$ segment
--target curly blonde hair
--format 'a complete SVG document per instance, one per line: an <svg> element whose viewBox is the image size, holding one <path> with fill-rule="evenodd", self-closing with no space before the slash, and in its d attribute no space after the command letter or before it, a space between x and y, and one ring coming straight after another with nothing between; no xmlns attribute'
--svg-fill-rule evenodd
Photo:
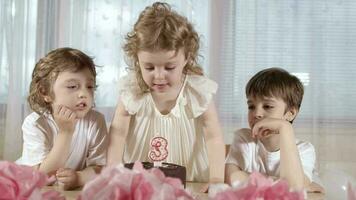
<svg viewBox="0 0 356 200"><path fill-rule="evenodd" d="M187 63L184 69L184 74L190 74L203 75L203 70L198 64L199 37L192 25L187 19L171 9L170 5L166 3L157 2L150 6L146 7L140 14L138 19L134 26L133 30L127 34L126 39L125 37L126 42L123 47L128 62L129 68L135 72L139 86L143 93L149 91L147 86L142 77L137 55L139 51L148 51L165 50L169 51L173 50L177 51L181 48L183 48Z"/></svg>
<svg viewBox="0 0 356 200"><path fill-rule="evenodd" d="M95 65L92 59L88 56L79 50L65 47L67 48L59 48L54 50L50 52L44 57L39 60L36 64L32 74L32 80L30 84L30 88L29 95L27 100L32 110L41 115L47 112L52 113L51 103L45 101L44 96L50 96L54 99L54 95L52 89L53 85L57 78L59 73L65 71L70 71L75 72L80 71L84 69L89 69L94 79L94 85L96 82L96 72Z"/></svg>

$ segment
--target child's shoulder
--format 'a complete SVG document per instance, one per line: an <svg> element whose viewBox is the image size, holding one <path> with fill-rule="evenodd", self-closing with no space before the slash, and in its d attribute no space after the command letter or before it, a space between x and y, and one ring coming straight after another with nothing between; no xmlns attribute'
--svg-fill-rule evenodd
<svg viewBox="0 0 356 200"><path fill-rule="evenodd" d="M238 143L244 142L248 143L253 142L255 142L255 140L256 139L252 138L251 133L251 129L247 128L241 128L243 129L239 129L234 132L234 142L240 142Z"/></svg>
<svg viewBox="0 0 356 200"><path fill-rule="evenodd" d="M32 121L30 122L35 121L36 121L43 116L38 114L39 113L33 112L28 115L26 117L24 121L30 121L28 122Z"/></svg>
<svg viewBox="0 0 356 200"><path fill-rule="evenodd" d="M212 99L213 95L216 93L217 89L217 84L213 81L210 79L204 76L196 75L187 75L185 81L185 85L182 92L183 93L182 98L182 100L183 98L186 105L187 103L188 112L192 113L193 117L197 117L204 113L208 108Z"/></svg>
<svg viewBox="0 0 356 200"><path fill-rule="evenodd" d="M216 93L218 86L216 82L212 80L205 76L201 75L187 75L186 78L187 83L186 84L190 87L187 87L198 91L205 92Z"/></svg>
<svg viewBox="0 0 356 200"><path fill-rule="evenodd" d="M131 95L136 97L137 98L141 97L143 93L139 85L138 81L134 72L129 72L129 73L119 79L118 86L120 95Z"/></svg>
<svg viewBox="0 0 356 200"><path fill-rule="evenodd" d="M305 141L297 139L296 142L297 147L300 152L307 151L315 151L314 147L312 143L308 141Z"/></svg>
<svg viewBox="0 0 356 200"><path fill-rule="evenodd" d="M51 114L47 113L39 114L35 112L32 112L25 118L23 122L22 127L23 130L32 131L38 129L47 129L44 127L48 127L50 125L53 118L52 118Z"/></svg>
<svg viewBox="0 0 356 200"><path fill-rule="evenodd" d="M87 116L86 114L85 119L90 120L95 120L93 121L100 120L105 120L105 118L103 114L96 110L92 109L87 113Z"/></svg>
<svg viewBox="0 0 356 200"><path fill-rule="evenodd" d="M136 76L133 72L129 72L128 74L120 78L118 87L119 97L125 108L128 112L128 113L132 115L137 113L140 108L141 108L143 103L148 101L148 93L144 93L142 92L138 82Z"/></svg>
<svg viewBox="0 0 356 200"><path fill-rule="evenodd" d="M37 112L33 112L29 114L24 120L23 125L33 125L41 123L44 123L48 119L50 114L45 113L40 115L41 114L35 113Z"/></svg>

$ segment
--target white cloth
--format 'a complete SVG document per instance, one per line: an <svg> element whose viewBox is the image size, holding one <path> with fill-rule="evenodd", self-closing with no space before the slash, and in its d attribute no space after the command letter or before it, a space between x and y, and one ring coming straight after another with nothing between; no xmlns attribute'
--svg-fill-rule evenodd
<svg viewBox="0 0 356 200"><path fill-rule="evenodd" d="M119 95L127 111L132 115L130 125L126 142L123 160L124 163L138 161L150 161L148 157L148 153L150 149L150 140L155 136L161 136L168 140L168 157L163 161L187 167L187 181L207 181L209 176L207 151L203 135L203 124L199 117L202 114L206 111L211 101L213 95L217 90L217 84L213 81L203 76L191 75L186 75L182 88L177 98L175 105L168 114L162 115L157 109L150 93L139 94L138 85L134 74L130 73L120 81Z"/></svg>
<svg viewBox="0 0 356 200"><path fill-rule="evenodd" d="M239 167L244 171L250 173L254 171L257 171L266 175L279 177L280 155L280 151L273 152L269 152L265 149L263 144L259 141L251 137L251 129L241 129L236 131L234 136L234 140L230 148L226 161L227 164L233 164ZM305 175L313 182L313 173L315 169L315 149L311 143L298 140L296 140L296 144L298 149L302 165Z"/></svg>
<svg viewBox="0 0 356 200"><path fill-rule="evenodd" d="M68 158L65 164L65 168L70 168L76 170L81 170L92 165L106 165L106 151L108 143L107 129L104 116L96 111L92 110L87 113L85 117L78 120L76 124L72 139ZM58 134L58 128L51 114L46 114L41 116L34 112L25 118L22 128L23 132L23 150L22 157L15 163L32 166L42 163L53 146L55 139Z"/></svg>

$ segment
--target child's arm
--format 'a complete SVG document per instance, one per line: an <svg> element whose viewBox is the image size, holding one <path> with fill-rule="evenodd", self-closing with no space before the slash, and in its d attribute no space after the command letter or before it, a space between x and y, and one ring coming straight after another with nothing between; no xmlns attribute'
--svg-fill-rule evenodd
<svg viewBox="0 0 356 200"><path fill-rule="evenodd" d="M305 188L310 184L310 180L304 173L301 162L298 149L297 150L296 142L292 125L288 121L281 119L265 118L254 125L252 132L252 135L258 137L265 137L262 135L275 134L279 134L280 161L280 178L286 179L291 187L297 189L301 189Z"/></svg>
<svg viewBox="0 0 356 200"><path fill-rule="evenodd" d="M251 152L250 143L254 143L254 140L250 137L251 135L250 129L240 129L235 131L233 141L230 146L229 151L227 155L225 167L225 182L231 185L236 181L239 182L244 182L248 180L250 173L244 171L245 165L249 165L252 158L250 158Z"/></svg>
<svg viewBox="0 0 356 200"><path fill-rule="evenodd" d="M96 117L95 121L91 121L93 122L87 132L87 137L90 138L90 141L86 155L85 163L87 167L81 171L77 171L69 168L61 168L56 171L56 177L58 181L64 190L73 189L82 186L89 181L93 179L100 173L102 166L106 164L107 149L108 143L107 129L105 119L103 115L99 113L94 112Z"/></svg>
<svg viewBox="0 0 356 200"><path fill-rule="evenodd" d="M67 108L63 106L56 106L53 112L53 116L59 130L54 142L53 146L46 157L38 167L38 170L50 175L54 173L58 169L64 166L69 154L70 147L72 138L74 132L76 121L76 116L74 112Z"/></svg>
<svg viewBox="0 0 356 200"><path fill-rule="evenodd" d="M229 163L225 165L225 182L230 185L232 185L232 183L236 181L243 182L247 181L250 174L242 170L237 166L235 164L231 164Z"/></svg>
<svg viewBox="0 0 356 200"><path fill-rule="evenodd" d="M129 127L131 116L125 109L125 108L121 100L119 100L119 102L115 112L115 114L110 127L109 134L110 140L108 150L108 155L107 164L110 165L121 163L124 151L124 147L126 139L129 129Z"/></svg>
<svg viewBox="0 0 356 200"><path fill-rule="evenodd" d="M225 145L223 141L223 137L217 115L216 109L213 102L211 102L207 110L203 113L202 117L205 134L205 139L206 143L209 162L209 176L210 174L209 181L211 183L220 183L224 182L224 174L225 152Z"/></svg>
<svg viewBox="0 0 356 200"><path fill-rule="evenodd" d="M280 130L280 154L281 158L280 163L280 177L286 179L289 183L292 188L303 189L307 187L310 183L309 179L304 173L302 166L301 161L295 140L294 131L290 123L288 122L284 122Z"/></svg>

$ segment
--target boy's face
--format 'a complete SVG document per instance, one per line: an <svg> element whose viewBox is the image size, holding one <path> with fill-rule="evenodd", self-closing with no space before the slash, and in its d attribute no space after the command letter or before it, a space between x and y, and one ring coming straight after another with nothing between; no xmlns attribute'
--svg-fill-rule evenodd
<svg viewBox="0 0 356 200"><path fill-rule="evenodd" d="M174 50L170 51L166 51L162 50L153 52L145 51L138 51L138 57L139 63L142 74L143 79L152 92L163 93L179 90L182 84L183 70L187 62L184 54L183 47L177 51Z"/></svg>
<svg viewBox="0 0 356 200"><path fill-rule="evenodd" d="M52 87L52 91L55 97L45 96L46 101L51 103L52 109L53 111L55 106L62 105L75 112L77 118L82 118L89 112L92 107L93 103L93 98L95 87L94 77L92 75L88 68L76 72L68 71L64 71L59 73L57 78Z"/></svg>
<svg viewBox="0 0 356 200"><path fill-rule="evenodd" d="M251 129L253 128L255 123L264 118L270 118L281 119L289 121L293 120L296 114L297 113L290 110L287 110L287 105L282 99L273 97L251 97L251 96L247 98L248 110L248 117L249 125Z"/></svg>

